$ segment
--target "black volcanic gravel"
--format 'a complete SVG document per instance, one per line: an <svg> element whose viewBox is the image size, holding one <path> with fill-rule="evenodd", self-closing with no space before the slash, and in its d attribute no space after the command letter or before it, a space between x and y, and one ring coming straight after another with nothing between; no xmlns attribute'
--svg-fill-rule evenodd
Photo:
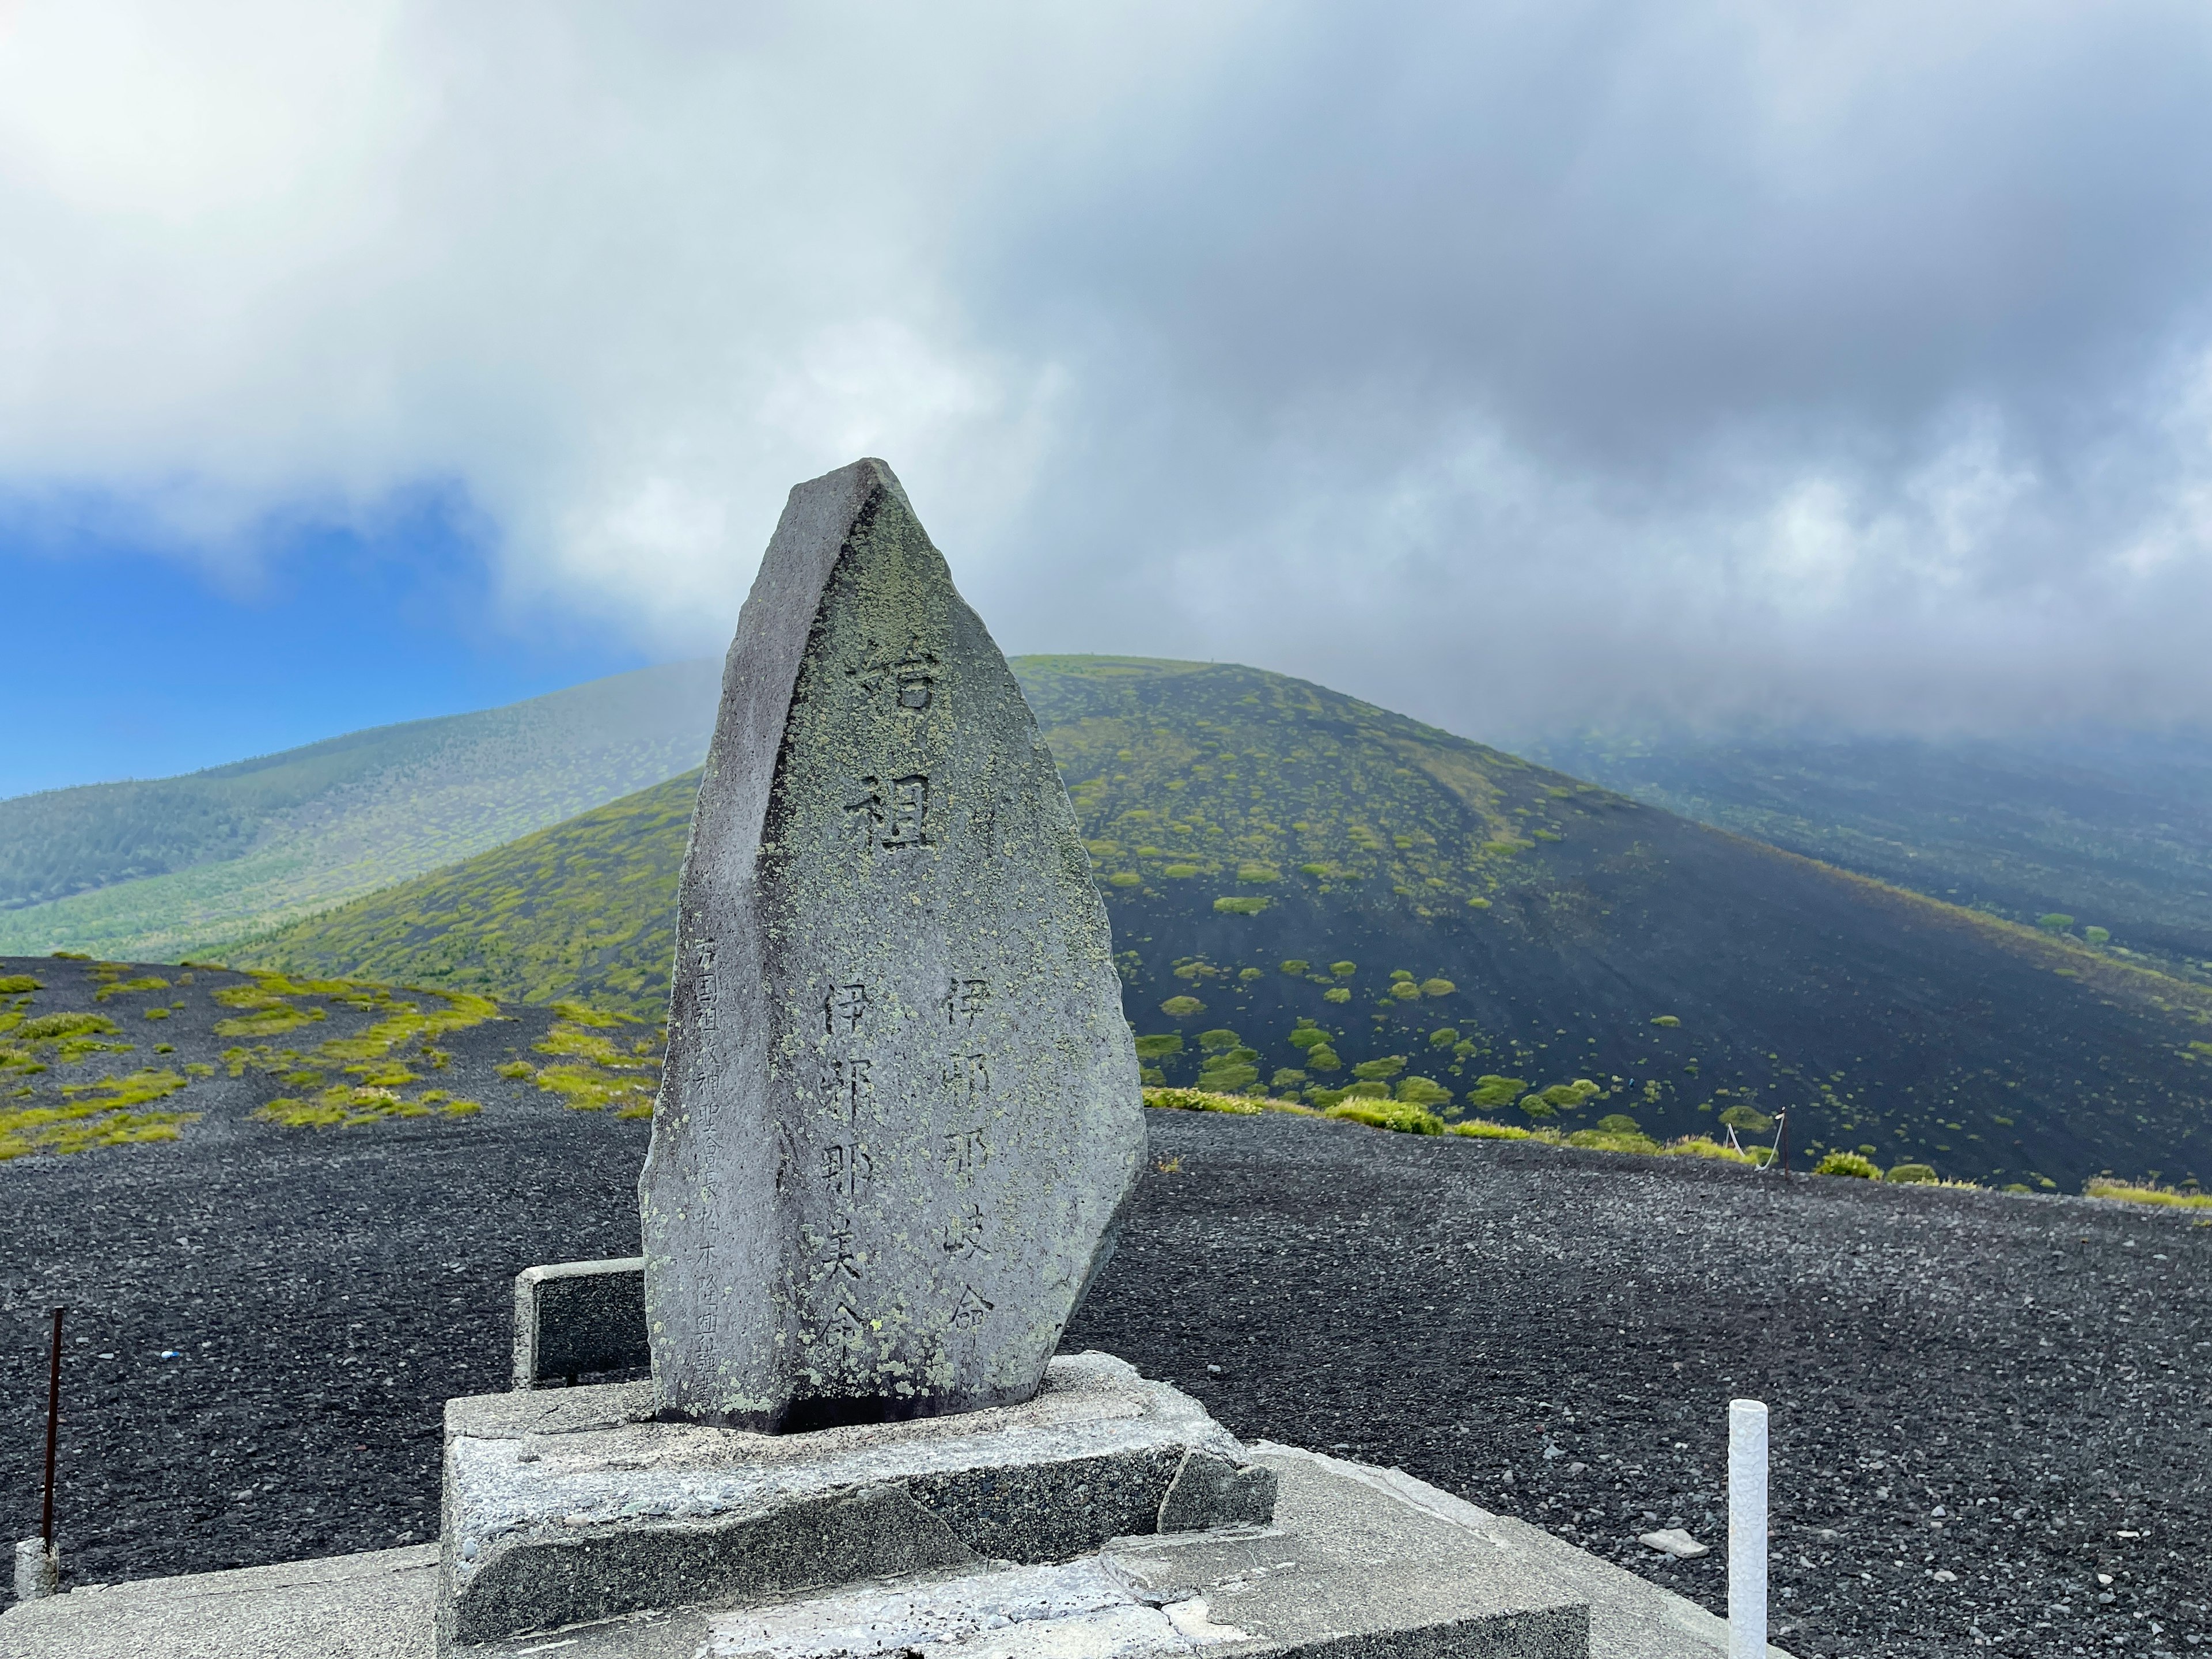
<svg viewBox="0 0 2212 1659"><path fill-rule="evenodd" d="M1738 1170L1381 1133L1346 1123L1154 1114L1152 1169L1123 1245L1067 1340L1108 1349L1196 1393L1231 1430L1391 1465L1557 1532L1722 1610L1726 1400L1748 1394L1773 1408L1776 1638L1804 1656L2190 1652L2211 1641L2212 1229L2190 1216L2057 1200L1801 1179L1787 1188ZM519 1099L465 1122L401 1121L322 1134L241 1127L160 1146L0 1165L0 1430L12 1446L16 1535L34 1530L45 1305L71 1304L60 1528L71 1581L99 1582L423 1541L435 1535L441 1402L505 1385L511 1274L534 1261L633 1253L643 1127ZM1679 1564L1634 1543L1635 1534L1677 1522L1717 1548Z"/></svg>

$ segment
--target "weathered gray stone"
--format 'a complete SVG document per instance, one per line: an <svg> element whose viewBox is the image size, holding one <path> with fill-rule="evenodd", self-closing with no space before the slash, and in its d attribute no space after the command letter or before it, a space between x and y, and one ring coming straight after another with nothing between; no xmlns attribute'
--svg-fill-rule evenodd
<svg viewBox="0 0 2212 1659"><path fill-rule="evenodd" d="M649 1383L462 1398L447 1405L441 1639L462 1645L649 1608L744 1603L811 1588L992 1560L1036 1563L1069 1559L1121 1536L1268 1521L1276 1482L1192 1399L1105 1354L1055 1358L1043 1389L1027 1403L955 1416L775 1436L655 1419Z"/></svg>
<svg viewBox="0 0 2212 1659"><path fill-rule="evenodd" d="M513 1388L533 1389L542 1380L633 1369L650 1364L650 1353L644 1310L643 1258L626 1258L538 1266L523 1270L515 1281Z"/></svg>
<svg viewBox="0 0 2212 1659"><path fill-rule="evenodd" d="M1143 1155L1144 1130L1133 1040L1122 1016L1106 919L1066 793L1004 659L963 599L887 466L867 459L793 489L738 623L682 878L669 1047L641 1194L657 1405L665 1416L774 1432L926 1416L1020 1401L1035 1393L1060 1331L1105 1255Z"/></svg>

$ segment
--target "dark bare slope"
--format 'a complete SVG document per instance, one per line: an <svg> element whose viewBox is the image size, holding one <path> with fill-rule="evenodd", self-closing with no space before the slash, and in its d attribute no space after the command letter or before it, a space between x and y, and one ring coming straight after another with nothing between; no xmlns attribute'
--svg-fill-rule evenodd
<svg viewBox="0 0 2212 1659"><path fill-rule="evenodd" d="M2099 928L2116 951L2141 952L2176 972L2212 981L2212 733L2179 729L2160 732L2096 732L2003 739L1883 738L1810 733L1717 736L1588 732L1540 742L1531 751L1550 763L1668 809L1957 903L1986 907L2013 920L2075 931Z"/></svg>
<svg viewBox="0 0 2212 1659"><path fill-rule="evenodd" d="M1479 1503L1548 1527L1719 1609L1721 1557L1670 1565L1632 1540L1673 1521L1717 1544L1726 1399L1754 1394L1774 1409L1777 1631L1799 1655L1918 1659L1989 1649L2021 1658L2090 1650L2187 1655L2212 1633L2203 1539L2212 1524L2212 1227L2094 1202L1802 1179L1789 1188L1740 1170L1377 1133L1347 1123L1153 1114L1152 1162L1121 1248L1069 1335L1194 1390L1231 1429L1400 1466ZM211 1120L179 1142L0 1164L0 1437L27 1471L36 1451L42 1308L71 1304L60 1535L79 1583L380 1547L435 1535L442 1401L505 1382L510 1275L527 1263L634 1252L643 1121L569 1112L522 1088L466 1121L391 1120L343 1131L284 1131L241 1119L246 1101L204 1097ZM15 1480L20 1528L31 1524L32 1484Z"/></svg>
<svg viewBox="0 0 2212 1659"><path fill-rule="evenodd" d="M1082 820L1122 956L1128 1012L1161 1080L1329 1098L1355 1083L1524 1123L1532 1110L1568 1127L1621 1115L1660 1138L1791 1112L1797 1152L1863 1148L1883 1167L1924 1161L1951 1177L2072 1189L2095 1173L2212 1177L2212 990L2145 970L2088 946L1929 901L1705 827L1309 684L1234 666L1073 657L1016 663ZM540 999L581 995L655 1015L665 1004L674 887L694 785L682 778L445 871L296 926L234 957L300 971L356 973Z"/></svg>

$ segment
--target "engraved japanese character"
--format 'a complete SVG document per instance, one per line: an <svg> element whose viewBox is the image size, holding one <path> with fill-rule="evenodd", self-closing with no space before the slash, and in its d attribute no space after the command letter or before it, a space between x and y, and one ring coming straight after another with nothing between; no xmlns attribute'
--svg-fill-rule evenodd
<svg viewBox="0 0 2212 1659"><path fill-rule="evenodd" d="M945 1083L956 1097L970 1104L988 1093L991 1086L988 1059L982 1053L954 1054L946 1060L943 1073Z"/></svg>
<svg viewBox="0 0 2212 1659"><path fill-rule="evenodd" d="M917 712L930 706L940 659L927 647L917 630L902 654L881 650L871 641L867 662L860 668L847 672L869 690L890 689L896 708Z"/></svg>
<svg viewBox="0 0 2212 1659"><path fill-rule="evenodd" d="M858 1030L866 1015L871 1000L864 983L834 985L825 1000L825 1030L833 1036L842 1031L848 1035Z"/></svg>
<svg viewBox="0 0 2212 1659"><path fill-rule="evenodd" d="M840 1272L856 1281L862 1277L865 1253L854 1249L854 1234L850 1226L843 1226L831 1231L825 1253L826 1261L832 1280Z"/></svg>
<svg viewBox="0 0 2212 1659"><path fill-rule="evenodd" d="M971 1285L964 1288L961 1297L951 1316L950 1323L957 1329L973 1329L979 1326L995 1304L981 1297Z"/></svg>
<svg viewBox="0 0 2212 1659"><path fill-rule="evenodd" d="M866 845L894 851L927 844L927 824L929 779L923 774L911 774L886 781L872 775L860 779L863 793L842 805L848 834Z"/></svg>
<svg viewBox="0 0 2212 1659"><path fill-rule="evenodd" d="M942 1250L957 1260L965 1260L991 1254L981 1242L985 1215L981 1204L969 1206L966 1212L957 1215L947 1224L942 1242Z"/></svg>
<svg viewBox="0 0 2212 1659"><path fill-rule="evenodd" d="M988 981L980 978L953 978L945 1004L948 1014L948 1024L952 1026L972 1025L981 1012L989 994Z"/></svg>
<svg viewBox="0 0 2212 1659"><path fill-rule="evenodd" d="M882 843L886 848L921 845L925 841L925 821L929 781L925 775L915 774L894 779L890 786L888 812Z"/></svg>
<svg viewBox="0 0 2212 1659"><path fill-rule="evenodd" d="M823 1182L834 1191L855 1197L872 1179L872 1158L865 1147L856 1145L832 1145L821 1149L819 1166Z"/></svg>
<svg viewBox="0 0 2212 1659"><path fill-rule="evenodd" d="M972 1129L944 1135L948 1146L947 1164L955 1174L969 1173L988 1158L989 1152L981 1126Z"/></svg>
<svg viewBox="0 0 2212 1659"><path fill-rule="evenodd" d="M858 1122L864 1105L872 1097L872 1061L865 1058L838 1058L829 1060L821 1079L821 1088L831 1105L849 1122Z"/></svg>

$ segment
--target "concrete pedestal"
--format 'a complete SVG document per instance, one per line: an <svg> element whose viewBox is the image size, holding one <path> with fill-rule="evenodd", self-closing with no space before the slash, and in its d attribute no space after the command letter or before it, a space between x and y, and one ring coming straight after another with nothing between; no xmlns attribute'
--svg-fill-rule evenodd
<svg viewBox="0 0 2212 1659"><path fill-rule="evenodd" d="M1070 1565L944 1569L903 1581L873 1581L748 1608L644 1613L486 1645L483 1659L799 1659L840 1651L864 1659L913 1650L923 1659L1146 1659L1154 1654L1245 1656L1327 1653L1358 1659L1727 1659L1724 1623L1685 1600L1524 1523L1490 1514L1401 1474L1264 1443L1247 1449L1252 1465L1277 1477L1279 1494L1270 1525L1116 1540ZM80 1590L0 1613L0 1659L434 1659L439 1570L435 1548L421 1547Z"/></svg>
<svg viewBox="0 0 2212 1659"><path fill-rule="evenodd" d="M447 1403L440 1629L447 1650L645 1609L745 1604L860 1580L999 1564L1069 1561L1118 1537L1269 1522L1276 1480L1190 1398L1104 1354L1055 1358L1034 1401L957 1416L777 1436L653 1420L650 1383L477 1396Z"/></svg>

